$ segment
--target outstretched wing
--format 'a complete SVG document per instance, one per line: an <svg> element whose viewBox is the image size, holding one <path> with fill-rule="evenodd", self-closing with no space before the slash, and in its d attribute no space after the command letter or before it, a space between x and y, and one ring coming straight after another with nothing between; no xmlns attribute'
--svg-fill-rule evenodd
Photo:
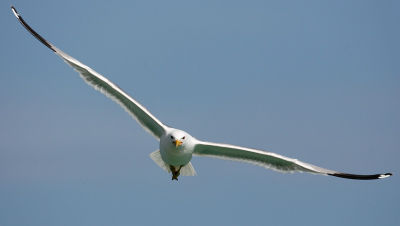
<svg viewBox="0 0 400 226"><path fill-rule="evenodd" d="M351 179L365 180L386 178L392 175L392 173L368 175L359 175L343 173L326 169L306 163L274 153L253 149L230 145L199 141L196 145L193 154L200 156L206 156L250 163L282 172L304 172L327 175Z"/></svg>
<svg viewBox="0 0 400 226"><path fill-rule="evenodd" d="M11 8L14 14L22 25L36 38L59 56L68 64L74 68L80 75L84 81L118 103L149 132L158 139L165 132L166 126L163 124L145 108L116 85L100 74L62 51L46 40L30 27L18 13L13 6Z"/></svg>

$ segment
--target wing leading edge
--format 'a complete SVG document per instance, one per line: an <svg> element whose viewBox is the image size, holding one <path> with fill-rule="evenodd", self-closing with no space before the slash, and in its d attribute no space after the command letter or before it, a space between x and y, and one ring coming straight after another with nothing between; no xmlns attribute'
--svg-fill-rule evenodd
<svg viewBox="0 0 400 226"><path fill-rule="evenodd" d="M212 157L237 161L245 162L282 172L304 172L327 175L350 179L367 180L387 178L392 175L392 173L368 175L362 175L343 173L326 169L294 159L270 152L230 145L199 141L197 145L195 146L194 155Z"/></svg>
<svg viewBox="0 0 400 226"><path fill-rule="evenodd" d="M49 42L45 39L29 26L12 5L11 7L12 11L22 25L27 30L37 39L43 44L54 52L77 71L85 82L120 104L128 113L140 123L142 127L153 135L158 139L165 131L167 127L163 124L144 107L116 85L100 74L62 51Z"/></svg>

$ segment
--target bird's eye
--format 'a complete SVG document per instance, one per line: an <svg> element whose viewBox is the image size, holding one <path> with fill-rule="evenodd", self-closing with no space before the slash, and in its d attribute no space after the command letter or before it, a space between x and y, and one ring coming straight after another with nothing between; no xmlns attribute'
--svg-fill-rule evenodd
<svg viewBox="0 0 400 226"><path fill-rule="evenodd" d="M172 136L169 137L172 139L174 139L174 137Z"/></svg>
<svg viewBox="0 0 400 226"><path fill-rule="evenodd" d="M184 139L185 139L185 137L185 136L181 138Z"/></svg>

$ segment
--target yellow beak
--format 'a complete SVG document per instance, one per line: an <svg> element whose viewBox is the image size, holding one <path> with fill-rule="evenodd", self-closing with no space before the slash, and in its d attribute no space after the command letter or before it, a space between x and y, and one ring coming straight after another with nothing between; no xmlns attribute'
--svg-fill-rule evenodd
<svg viewBox="0 0 400 226"><path fill-rule="evenodd" d="M182 145L183 142L179 140L176 140L173 142L176 146L177 147L181 145Z"/></svg>

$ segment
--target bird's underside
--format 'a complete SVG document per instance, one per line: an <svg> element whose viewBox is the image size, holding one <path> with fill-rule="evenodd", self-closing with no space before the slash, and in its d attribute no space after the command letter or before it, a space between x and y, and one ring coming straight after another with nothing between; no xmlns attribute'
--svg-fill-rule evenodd
<svg viewBox="0 0 400 226"><path fill-rule="evenodd" d="M173 166L170 165L170 169L172 173L172 180L178 180L179 174L180 176L180 171L183 166L183 165L177 167Z"/></svg>
<svg viewBox="0 0 400 226"><path fill-rule="evenodd" d="M150 158L161 168L172 175L172 180L178 180L179 175L186 176L195 176L196 172L193 166L190 162L184 165L180 165L176 166L170 165L163 160L162 158L159 150L156 150L150 154Z"/></svg>
<svg viewBox="0 0 400 226"><path fill-rule="evenodd" d="M12 6L11 8L14 14L25 29L29 31L34 37L60 57L69 65L76 70L85 82L97 90L98 90L119 104L147 131L160 141L160 147L162 154L158 151L151 153L150 156L162 169L172 174L172 180L177 180L179 175L186 176L194 176L196 173L190 161L192 156L205 156L231 160L245 162L282 172L304 172L316 174L326 175L349 179L366 180L380 179L388 177L392 175L391 173L379 174L363 175L343 173L323 168L294 159L270 152L226 144L222 144L202 141L196 139L183 131L171 128L165 125L153 115L144 107L120 88L105 77L95 71L91 68L65 53L46 40L30 27ZM183 159L179 159L181 155Z"/></svg>

